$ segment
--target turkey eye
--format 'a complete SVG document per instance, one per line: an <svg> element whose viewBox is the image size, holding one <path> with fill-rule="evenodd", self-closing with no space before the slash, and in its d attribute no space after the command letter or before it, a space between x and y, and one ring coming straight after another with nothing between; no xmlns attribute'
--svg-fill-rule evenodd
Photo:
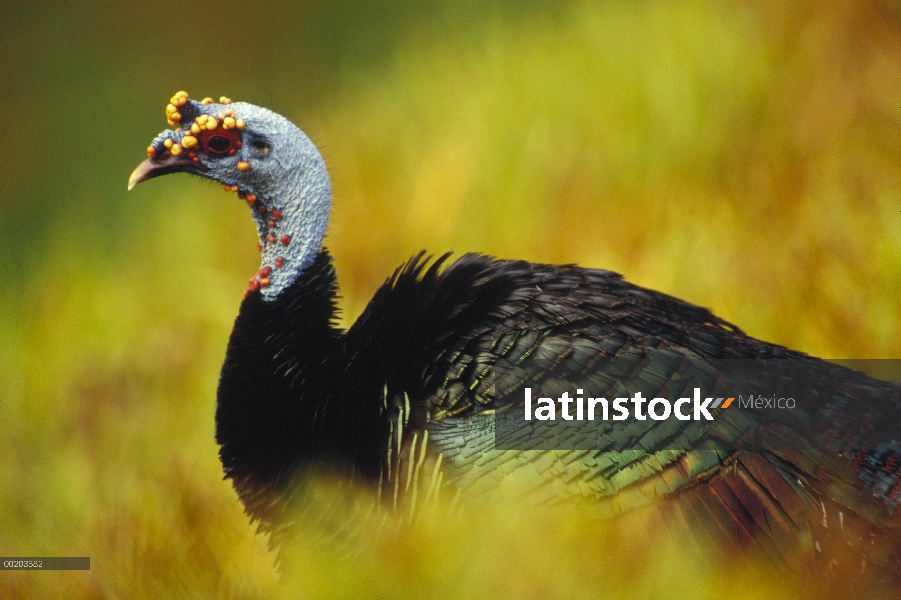
<svg viewBox="0 0 901 600"><path fill-rule="evenodd" d="M218 153L222 153L227 152L230 146L229 140L223 136L217 136L210 139L207 145L208 149Z"/></svg>
<svg viewBox="0 0 901 600"><path fill-rule="evenodd" d="M235 129L227 130L218 129L214 131L204 131L200 133L198 137L202 151L208 156L214 158L219 158L231 155L235 155L241 146L240 135Z"/></svg>

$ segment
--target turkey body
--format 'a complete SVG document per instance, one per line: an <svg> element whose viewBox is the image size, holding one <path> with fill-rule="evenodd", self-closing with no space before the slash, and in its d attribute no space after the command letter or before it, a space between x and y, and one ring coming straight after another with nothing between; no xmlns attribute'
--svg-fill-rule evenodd
<svg viewBox="0 0 901 600"><path fill-rule="evenodd" d="M891 580L899 555L893 504L872 494L850 454L827 451L831 441L862 448L893 431L896 421L868 427L886 416L897 420L898 387L748 336L704 309L630 284L613 272L466 255L440 271L446 256L430 264L419 255L398 270L377 293L357 322L345 333L334 328L336 277L327 251L322 250L309 274L273 304L252 295L244 300L229 345L219 387L217 434L222 462L250 514L268 531L278 531L293 479L314 473L334 476L409 496L411 478L421 498L444 489L469 499L489 498L499 478L521 476L534 502L580 501L598 516L610 516L657 502L661 521L679 522L700 538L751 549L790 569L810 565L824 570L839 556ZM660 371L656 358L794 360L814 369L829 385L846 390L839 419L834 411L813 412L802 422L718 418L715 426L696 439L665 438L656 447L634 441L661 423L650 421L622 453L605 449L497 450L491 420L498 410L522 408L521 387L555 381L607 391L628 379L669 382L674 371ZM780 437L781 444L745 449L722 442L769 431ZM603 359L629 360L628 377L610 377ZM855 400L855 391L881 399L877 409ZM819 391L824 410L839 392ZM842 534L829 529L841 521Z"/></svg>
<svg viewBox="0 0 901 600"><path fill-rule="evenodd" d="M618 274L568 265L546 265L467 254L454 261L416 256L390 276L347 332L336 327L337 277L323 242L332 196L322 157L305 135L284 117L250 104L191 100L180 91L166 109L171 129L157 136L128 185L171 172L189 172L220 182L248 203L259 233L262 267L251 279L232 332L218 386L216 433L222 463L248 513L277 545L288 536L308 478L323 475L377 489L381 510L393 511L402 503L413 521L417 504L444 495L477 507L505 482L514 480L523 498L548 507L567 501L603 518L652 506L661 524L681 524L690 534L728 548L750 549L792 569L852 573L847 581L870 580L901 588L901 529L896 507L901 499L901 387L749 336L705 309L625 282ZM798 398L798 411L717 410L716 418L701 423L641 418L573 430L572 438L556 444L501 444L500 422L524 409L524 388L555 398L565 392L616 398L629 396L637 388L674 399L702 386L706 394L732 396L745 390ZM745 369L728 373L721 360L790 365L788 376Z"/></svg>

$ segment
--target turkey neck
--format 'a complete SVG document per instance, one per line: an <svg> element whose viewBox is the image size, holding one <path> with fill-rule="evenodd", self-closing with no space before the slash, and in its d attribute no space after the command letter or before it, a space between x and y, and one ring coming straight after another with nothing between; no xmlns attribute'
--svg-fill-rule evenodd
<svg viewBox="0 0 901 600"><path fill-rule="evenodd" d="M256 224L262 257L260 269L251 280L248 295L259 293L265 302L274 302L302 278L318 274L307 272L316 261L325 235L331 204L331 187L324 161L309 139L298 129L293 134L298 143L286 145L281 151L285 156L272 156L269 160L292 165L280 170L274 175L254 181L251 188L238 192L250 207L251 215Z"/></svg>
<svg viewBox="0 0 901 600"><path fill-rule="evenodd" d="M323 248L291 285L275 298L267 300L259 294L248 295L243 302L231 335L219 383L216 414L216 436L226 476L234 479L236 486L248 477L265 484L290 475L314 432L319 405L326 397L320 390L322 381L328 378L323 371L324 358L334 351L341 332L334 326L337 286L336 275L329 253Z"/></svg>

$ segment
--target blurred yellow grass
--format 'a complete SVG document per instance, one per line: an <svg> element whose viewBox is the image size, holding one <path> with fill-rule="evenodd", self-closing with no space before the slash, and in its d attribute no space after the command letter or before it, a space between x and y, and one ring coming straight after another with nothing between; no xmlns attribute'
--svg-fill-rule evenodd
<svg viewBox="0 0 901 600"><path fill-rule="evenodd" d="M842 52L859 53L854 33L839 29L844 17L824 7L807 23L790 12L768 30L767 16L737 6L656 4L574 5L566 16L487 24L472 37L434 40L425 33L380 73L347 73L347 93L311 124L315 139L326 140L326 155L335 179L336 209L331 239L353 239L335 246L346 294L364 301L398 259L420 249L471 251L549 262L570 262L622 271L632 280L707 305L759 336L827 356L897 356L899 347L886 332L899 321L891 305L898 285L898 181L888 155L898 159L898 136L889 132L901 120L889 79L901 86L897 71L862 71ZM883 37L863 49L870 60L899 61L899 44ZM400 232L427 232L426 239Z"/></svg>
<svg viewBox="0 0 901 600"><path fill-rule="evenodd" d="M332 74L334 94L312 106L281 97L281 107L321 145L333 179L335 206L327 243L337 258L345 323L350 323L394 267L417 251L473 251L546 262L571 262L623 272L629 280L709 307L756 336L829 358L901 357L901 211L901 107L901 24L894 4L856 0L842 3L560 3L546 10L494 11L490 17L466 20L466 8L441 4L406 24L385 61L344 63ZM414 532L388 539L380 528L371 532L352 563L334 561L314 544L296 550L310 562L303 575L280 584L264 539L254 534L219 466L212 424L218 370L246 279L257 268L253 226L236 197L186 178L164 178L120 198L128 172L110 173L109 191L71 185L59 214L41 215L40 256L28 270L0 256L0 458L0 555L91 555L91 573L2 573L0 599L67 596L72 598L243 597L626 597L645 598L794 597L778 577L737 566L710 573L705 558L680 553L680 541L633 535L565 513L543 518L487 509L470 520L426 523ZM229 89L197 89L176 80L148 104L144 87L120 93L162 115L165 98L184 84L191 93L240 96ZM4 231L18 231L36 216L7 212ZM158 129L133 132L135 162Z"/></svg>
<svg viewBox="0 0 901 600"><path fill-rule="evenodd" d="M357 539L350 542L353 559L336 559L347 551L347 539L318 545L326 535L314 525L304 524L300 548L292 548L292 557L283 586L304 598L386 598L400 596L407 598L586 598L609 597L652 598L719 598L726 594L739 598L789 598L798 593L794 585L771 566L727 554L716 555L672 531L653 527L646 513L632 513L617 521L591 521L573 507L540 508L523 506L516 495L493 495L494 506L465 507L462 511L450 511L445 501L422 514L414 525L399 524L397 516L366 518ZM325 507L344 495L324 483L311 502ZM367 498L352 497L351 502L366 502ZM399 513L406 517L406 506Z"/></svg>

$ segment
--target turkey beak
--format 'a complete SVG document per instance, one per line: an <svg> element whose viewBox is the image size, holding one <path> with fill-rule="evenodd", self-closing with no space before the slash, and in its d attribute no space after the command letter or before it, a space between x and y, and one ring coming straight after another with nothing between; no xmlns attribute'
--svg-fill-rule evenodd
<svg viewBox="0 0 901 600"><path fill-rule="evenodd" d="M128 190L130 190L139 183L158 176L178 172L195 171L203 168L199 165L194 163L191 159L187 158L173 157L171 155L167 158L159 159L153 158L149 158L140 163L130 176L128 184Z"/></svg>

